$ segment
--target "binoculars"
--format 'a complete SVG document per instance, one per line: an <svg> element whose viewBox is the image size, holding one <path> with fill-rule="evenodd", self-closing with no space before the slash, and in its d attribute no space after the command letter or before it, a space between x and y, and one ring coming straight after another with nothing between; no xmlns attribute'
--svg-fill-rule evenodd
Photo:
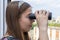
<svg viewBox="0 0 60 40"><path fill-rule="evenodd" d="M29 19L36 19L35 15L36 14L32 13L29 15ZM50 12L48 16L48 20L51 20L52 18L52 13Z"/></svg>

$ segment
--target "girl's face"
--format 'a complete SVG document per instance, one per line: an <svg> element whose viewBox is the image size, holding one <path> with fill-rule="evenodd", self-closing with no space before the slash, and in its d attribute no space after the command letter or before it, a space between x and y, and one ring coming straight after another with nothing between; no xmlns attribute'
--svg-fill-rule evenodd
<svg viewBox="0 0 60 40"><path fill-rule="evenodd" d="M22 14L20 19L19 20L20 27L23 32L27 32L32 28L32 24L34 21L35 20L30 20L28 16L29 16L29 15L32 11L31 7L29 7L26 11L22 12L24 13Z"/></svg>

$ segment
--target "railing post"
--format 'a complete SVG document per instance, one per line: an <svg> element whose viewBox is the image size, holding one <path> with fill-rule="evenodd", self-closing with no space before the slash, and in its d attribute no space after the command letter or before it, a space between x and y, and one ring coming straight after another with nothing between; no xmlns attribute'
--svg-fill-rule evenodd
<svg viewBox="0 0 60 40"><path fill-rule="evenodd" d="M52 40L55 40L56 36L56 29L52 29Z"/></svg>
<svg viewBox="0 0 60 40"><path fill-rule="evenodd" d="M48 34L49 40L50 40L50 28L48 28Z"/></svg>
<svg viewBox="0 0 60 40"><path fill-rule="evenodd" d="M59 40L60 40L60 29L59 31Z"/></svg>

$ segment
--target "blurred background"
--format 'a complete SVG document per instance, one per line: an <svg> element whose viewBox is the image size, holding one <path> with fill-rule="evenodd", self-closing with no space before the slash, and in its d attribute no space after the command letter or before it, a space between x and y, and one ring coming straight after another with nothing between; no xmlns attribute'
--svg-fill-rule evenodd
<svg viewBox="0 0 60 40"><path fill-rule="evenodd" d="M6 7L8 3L12 1L25 1L25 2L28 2L32 6L32 12L35 12L36 10L40 10L43 9L52 12L52 20L48 20L48 36L49 36L49 40L60 40L60 0L0 0L0 38L2 38L6 31L7 30L6 19L5 17L6 15L5 15L5 12L6 12ZM29 35L31 36L31 40L38 40L39 36L38 34L39 34L39 30L37 26L37 22L36 21L33 23L33 25L32 25L32 29L29 31ZM31 35L32 35L32 36Z"/></svg>

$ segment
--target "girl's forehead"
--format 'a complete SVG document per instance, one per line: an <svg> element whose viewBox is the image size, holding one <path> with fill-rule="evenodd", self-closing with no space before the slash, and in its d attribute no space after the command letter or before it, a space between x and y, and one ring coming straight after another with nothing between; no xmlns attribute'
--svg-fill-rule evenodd
<svg viewBox="0 0 60 40"><path fill-rule="evenodd" d="M25 12L26 15L30 14L32 12L32 8L30 6Z"/></svg>
<svg viewBox="0 0 60 40"><path fill-rule="evenodd" d="M32 8L30 6L26 11L30 12L31 10L32 12Z"/></svg>

